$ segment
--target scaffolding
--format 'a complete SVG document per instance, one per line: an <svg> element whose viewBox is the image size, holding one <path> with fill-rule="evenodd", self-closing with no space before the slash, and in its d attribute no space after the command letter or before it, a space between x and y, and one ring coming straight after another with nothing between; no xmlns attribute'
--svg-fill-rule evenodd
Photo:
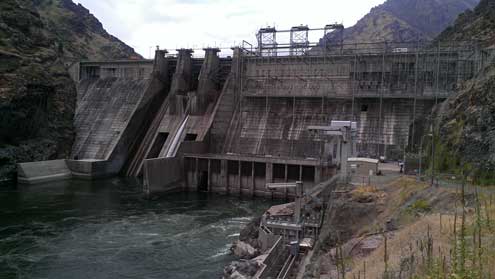
<svg viewBox="0 0 495 279"><path fill-rule="evenodd" d="M269 26L265 28L261 28L256 35L258 43L258 52L259 56L277 56L277 50L279 47L277 43L277 30L273 27Z"/></svg>
<svg viewBox="0 0 495 279"><path fill-rule="evenodd" d="M341 51L343 48L343 39L344 25L335 23L326 25L324 28L311 28L306 25L295 26L287 30L278 30L274 27L265 27L260 29L256 35L258 46L258 55L261 56L292 56L309 55L314 47L321 48L328 50L336 49ZM322 42L310 42L310 34L314 34L316 33L320 39L323 36ZM277 34L284 35L289 34L288 41L277 41ZM329 35L334 32L337 34L337 43L332 43L329 39Z"/></svg>
<svg viewBox="0 0 495 279"><path fill-rule="evenodd" d="M302 26L296 26L291 28L290 31L290 54L293 55L300 55L305 54L309 47L309 28L306 24L306 26L300 25Z"/></svg>
<svg viewBox="0 0 495 279"><path fill-rule="evenodd" d="M303 132L299 126L312 125L324 125L337 118L344 118L364 122L357 131L362 150L366 150L366 156L378 157L386 154L388 147L392 145L414 149L419 144L417 131L421 130L422 120L434 105L455 93L463 82L473 77L489 60L490 50L479 49L476 42L434 43L423 41L412 42L340 43L323 42L325 51L315 51L322 43L310 43L306 34L314 29L299 26L290 30L292 36L289 43L272 41L259 47L258 55L244 55L243 60L243 70L241 91L243 123L232 136L236 137L234 146L228 151L275 155L313 157L320 153L322 146L307 148L316 140ZM273 28L270 38L277 38L277 31ZM276 53L275 57L267 57L269 53ZM279 149L275 146L287 146ZM329 27L323 32L329 32Z"/></svg>

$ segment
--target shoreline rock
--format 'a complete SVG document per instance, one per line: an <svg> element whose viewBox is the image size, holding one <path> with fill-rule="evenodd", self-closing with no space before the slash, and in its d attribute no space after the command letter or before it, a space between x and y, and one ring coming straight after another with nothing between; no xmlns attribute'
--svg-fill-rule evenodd
<svg viewBox="0 0 495 279"><path fill-rule="evenodd" d="M255 218L251 221L240 231L239 240L250 245L251 246L256 249L260 249L261 245L258 239L259 235L259 229L261 220L261 216Z"/></svg>
<svg viewBox="0 0 495 279"><path fill-rule="evenodd" d="M227 265L224 269L223 279L249 279L254 277L258 271L261 266L263 261L267 256L264 254L250 260L246 260L234 261Z"/></svg>
<svg viewBox="0 0 495 279"><path fill-rule="evenodd" d="M245 259L249 260L254 258L261 254L259 250L255 248L248 243L247 243L240 240L239 241L235 241L230 249L235 256L241 259Z"/></svg>
<svg viewBox="0 0 495 279"><path fill-rule="evenodd" d="M256 217L251 221L240 231L239 240L234 241L230 249L233 255L235 255L240 260L233 261L224 268L224 272L223 279L249 279L253 277L259 269L266 255L262 255L260 250L261 246L258 239L259 233L258 229L261 221L261 217Z"/></svg>

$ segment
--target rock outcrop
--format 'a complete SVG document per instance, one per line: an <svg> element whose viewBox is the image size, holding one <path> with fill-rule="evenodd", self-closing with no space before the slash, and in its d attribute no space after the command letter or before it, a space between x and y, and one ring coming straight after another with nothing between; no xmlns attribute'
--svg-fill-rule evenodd
<svg viewBox="0 0 495 279"><path fill-rule="evenodd" d="M68 68L72 62L87 59L141 58L134 50L106 32L99 21L83 7L68 0L1 0L0 5L0 174L0 181L12 181L15 177L15 163L62 158L68 157L74 136L72 122L76 104L76 88L68 73Z"/></svg>
<svg viewBox="0 0 495 279"><path fill-rule="evenodd" d="M258 241L260 223L261 221L261 217L256 217L258 218L255 218L250 222L240 231L239 240L248 244L251 246L256 249L260 249L261 247L259 240Z"/></svg>
<svg viewBox="0 0 495 279"><path fill-rule="evenodd" d="M253 278L256 273L261 266L261 264L266 256L260 256L251 260L246 260L234 261L228 265L224 268L224 272L223 279L246 279Z"/></svg>
<svg viewBox="0 0 495 279"><path fill-rule="evenodd" d="M435 40L441 42L451 41L462 42L476 41L483 47L495 47L495 2L491 0L482 0L474 10L468 10L458 16L454 24L445 29Z"/></svg>
<svg viewBox="0 0 495 279"><path fill-rule="evenodd" d="M232 253L237 257L243 259L251 259L259 255L260 254L259 250L255 249L254 247L247 243L239 240L240 241L235 241L231 248Z"/></svg>
<svg viewBox="0 0 495 279"><path fill-rule="evenodd" d="M451 97L437 108L435 123L438 133L436 137L436 153L435 168L440 171L451 172L460 172L461 168L467 167L471 169L472 175L482 183L495 183L495 67L493 53L485 61L486 67L471 80L464 83L458 94ZM455 41L462 42L468 40L476 40L481 47L491 48L495 47L495 3L490 0L482 0L477 8L473 11L462 14L457 20L455 25L447 29L438 37L436 41Z"/></svg>

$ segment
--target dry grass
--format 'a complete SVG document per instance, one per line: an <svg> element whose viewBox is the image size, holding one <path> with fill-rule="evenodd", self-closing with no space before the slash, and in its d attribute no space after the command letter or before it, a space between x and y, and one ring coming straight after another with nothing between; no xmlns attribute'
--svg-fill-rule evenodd
<svg viewBox="0 0 495 279"><path fill-rule="evenodd" d="M406 176L402 176L386 185L384 187L378 188L373 186L363 187L365 186L358 187L352 192L353 196L357 198L366 195L371 195L379 197L375 201L381 212L375 222L361 229L358 235L362 235L370 233L374 233L381 229L382 225L392 218L396 216L401 212L401 208L416 194L428 188L428 185L417 181L413 178ZM400 224L406 224L415 220L417 218L412 218L405 220L400 220Z"/></svg>
<svg viewBox="0 0 495 279"><path fill-rule="evenodd" d="M476 208L462 208L461 195L455 189L431 188L428 184L416 181L413 177L402 177L382 187L364 186L358 187L351 192L353 199L364 200L368 197L374 197L373 202L380 213L375 220L366 225L348 242L342 245L344 252L341 262L345 262L346 272L345 278L369 278L428 278L433 279L456 278L470 279L479 278L495 278L495 273L491 270L495 263L495 196L481 197L479 202L469 194L469 204ZM325 271L321 278L338 278L335 255L331 253L334 249L322 258L322 266ZM381 233L385 228L385 223L392 220L399 225L399 229L385 234ZM465 216L465 230L461 235L461 216ZM454 233L455 213L457 217L456 228Z"/></svg>
<svg viewBox="0 0 495 279"><path fill-rule="evenodd" d="M400 271L402 263L406 260L411 258L411 255L415 255L416 260L420 262L424 259L424 255L419 254L419 246L424 245L428 230L429 231L434 244L433 250L434 256L444 255L448 255L451 248L451 244L452 240L450 236L453 232L454 216L448 215L433 214L424 217L414 223L407 226L402 229L392 233L387 233L388 270ZM383 241L380 247L367 256L363 258L354 259L352 271L346 274L346 278L363 278L365 272L367 278L382 278L385 270L385 263L384 259L385 253L385 249ZM363 267L366 266L366 271Z"/></svg>
<svg viewBox="0 0 495 279"><path fill-rule="evenodd" d="M433 279L448 278L461 278L465 279L478 278L494 278L495 254L495 200L493 196L481 196L476 201L473 208L464 208L464 215L461 203L451 205L452 211L457 211L457 221L455 222L456 215L443 215L438 213L424 216L392 233L385 234L387 245L384 240L377 249L363 257L353 257L352 262L352 270L346 274L346 278L429 278ZM462 216L465 217L465 229L461 230ZM440 189L437 193L441 194L446 191Z"/></svg>
<svg viewBox="0 0 495 279"><path fill-rule="evenodd" d="M358 186L351 192L354 193L375 193L379 192L377 188L378 187L372 186Z"/></svg>
<svg viewBox="0 0 495 279"><path fill-rule="evenodd" d="M359 186L351 192L351 194L352 200L360 202L374 202L385 199L385 193L381 191L379 191L377 187L371 186Z"/></svg>

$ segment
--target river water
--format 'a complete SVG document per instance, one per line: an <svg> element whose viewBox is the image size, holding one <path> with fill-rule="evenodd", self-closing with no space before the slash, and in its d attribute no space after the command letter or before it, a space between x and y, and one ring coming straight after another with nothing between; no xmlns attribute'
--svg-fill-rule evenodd
<svg viewBox="0 0 495 279"><path fill-rule="evenodd" d="M180 193L170 194L149 200L142 197L138 181L116 178L107 180L89 182L74 180L41 185L5 188L0 189L0 278L162 278L220 278L225 264L235 259L227 252L231 242L237 238L241 227L253 217L260 214L270 206L271 202L266 200L250 200L200 193Z"/></svg>

